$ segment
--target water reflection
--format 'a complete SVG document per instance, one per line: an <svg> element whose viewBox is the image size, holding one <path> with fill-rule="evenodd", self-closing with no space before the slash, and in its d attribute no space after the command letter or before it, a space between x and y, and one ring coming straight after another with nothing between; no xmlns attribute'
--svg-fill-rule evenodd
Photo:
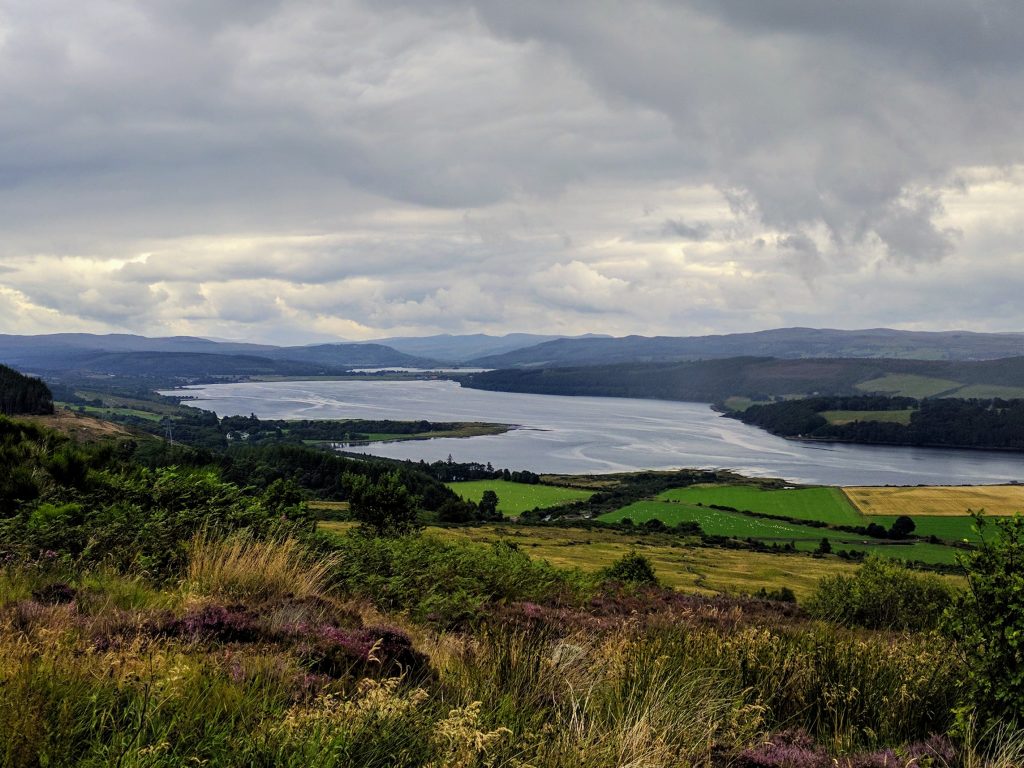
<svg viewBox="0 0 1024 768"><path fill-rule="evenodd" d="M796 482L844 485L873 484L958 484L1024 481L1024 455L996 452L842 445L789 441L721 416L702 404L613 398L569 397L464 390L450 380L423 381L343 381L257 382L207 385L188 388L189 405L216 411L220 415L255 414L262 418L287 419L347 418L452 421L487 421L521 425L502 435L349 445L349 450L396 458L433 461L452 456L455 460L491 462L494 466L553 473L593 473L687 467L732 469L748 475L782 477Z"/></svg>

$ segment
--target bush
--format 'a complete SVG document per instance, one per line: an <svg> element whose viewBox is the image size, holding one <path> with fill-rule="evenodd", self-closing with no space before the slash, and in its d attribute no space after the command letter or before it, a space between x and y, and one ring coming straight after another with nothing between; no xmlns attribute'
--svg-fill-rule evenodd
<svg viewBox="0 0 1024 768"><path fill-rule="evenodd" d="M854 576L838 575L824 577L806 606L811 615L851 627L856 626L874 629L897 629L920 630L935 628L939 623L944 611L952 603L953 591L942 579L934 575L917 573L898 563L870 555Z"/></svg>
<svg viewBox="0 0 1024 768"><path fill-rule="evenodd" d="M608 579L628 584L643 585L656 585L658 581L653 566L648 558L632 550L624 555L603 571L603 576Z"/></svg>
<svg viewBox="0 0 1024 768"><path fill-rule="evenodd" d="M796 604L797 600L796 596L791 588L783 586L779 588L769 590L768 588L764 587L759 588L752 596L754 599L790 603Z"/></svg>
<svg viewBox="0 0 1024 768"><path fill-rule="evenodd" d="M963 564L967 570L969 589L961 595L954 609L949 612L949 627L967 656L970 683L978 717L986 724L1019 719L1024 711L1024 670L1021 660L1024 655L1024 518L994 520L995 536L984 535L989 521L979 515L975 518L983 539L976 551L964 558Z"/></svg>
<svg viewBox="0 0 1024 768"><path fill-rule="evenodd" d="M341 590L368 599L381 609L407 611L414 619L442 627L457 627L484 620L484 608L490 604L523 601L545 602L573 589L566 575L542 561L535 561L511 543L497 542L490 546L443 541L431 535L381 538L351 535L325 541L325 548L337 552L339 559L334 572Z"/></svg>

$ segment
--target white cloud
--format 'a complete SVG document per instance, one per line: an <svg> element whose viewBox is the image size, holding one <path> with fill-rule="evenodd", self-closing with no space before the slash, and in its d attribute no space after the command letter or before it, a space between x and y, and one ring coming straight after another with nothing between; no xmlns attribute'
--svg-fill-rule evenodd
<svg viewBox="0 0 1024 768"><path fill-rule="evenodd" d="M0 331L124 330L290 341L449 331L688 333L743 330L782 324L1019 329L1024 321L1018 295L1024 237L1018 214L1024 198L1024 153L1018 129L1024 113L1024 6L999 0L838 4L788 0L771 6L723 0L557 3L460 0L433 3L294 0L127 3L11 0L0 11L0 100L17 108L0 111Z"/></svg>

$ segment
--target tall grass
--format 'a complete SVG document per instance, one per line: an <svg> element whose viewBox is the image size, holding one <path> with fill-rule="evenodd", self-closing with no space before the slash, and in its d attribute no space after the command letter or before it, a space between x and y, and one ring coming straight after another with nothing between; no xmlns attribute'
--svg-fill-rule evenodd
<svg viewBox="0 0 1024 768"><path fill-rule="evenodd" d="M257 601L278 599L286 597L305 598L320 596L324 591L338 562L337 556L323 555L313 557L301 543L294 537L258 539L247 533L236 534L227 538L220 538L203 531L194 536L189 546L188 561L184 588L188 593L237 601Z"/></svg>
<svg viewBox="0 0 1024 768"><path fill-rule="evenodd" d="M979 732L976 720L972 718L966 723L961 754L962 768L1021 768L1024 764L1024 732L1005 725L986 732Z"/></svg>
<svg viewBox="0 0 1024 768"><path fill-rule="evenodd" d="M697 667L657 641L613 639L599 647L589 660L592 672L584 677L579 688L570 687L565 704L556 715L555 736L545 750L547 760L567 765L580 761L589 766L621 766L625 768L666 768L683 764L700 764L707 760L712 746L730 738L734 700L727 686L708 670Z"/></svg>

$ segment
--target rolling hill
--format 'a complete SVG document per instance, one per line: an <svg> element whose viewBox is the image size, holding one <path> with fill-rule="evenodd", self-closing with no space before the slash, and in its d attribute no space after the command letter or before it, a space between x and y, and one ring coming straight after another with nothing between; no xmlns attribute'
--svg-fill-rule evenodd
<svg viewBox="0 0 1024 768"><path fill-rule="evenodd" d="M590 338L558 339L499 355L488 355L471 360L472 365L491 368L536 367L563 367L628 363L649 363L750 356L793 359L804 358L879 358L937 360L984 360L1024 355L1024 333L977 333L962 331L934 332L916 332L885 329L853 330L786 328L747 333L691 337L648 337Z"/></svg>
<svg viewBox="0 0 1024 768"><path fill-rule="evenodd" d="M0 363L39 373L54 373L75 370L113 373L126 370L145 372L146 366L155 365L164 370L166 365L158 359L158 355L178 355L166 359L185 364L191 370L201 368L213 375L238 375L237 370L252 370L283 375L311 375L328 369L332 374L353 367L434 367L437 361L402 353L384 345L347 343L284 347L215 341L193 337L169 337L153 338L124 334L97 335L89 334L53 334L37 336L0 335ZM190 358L181 355L200 355L206 357ZM116 370L107 370L112 365Z"/></svg>
<svg viewBox="0 0 1024 768"><path fill-rule="evenodd" d="M893 382L908 381L919 387L928 382L934 383L932 395L956 396L966 390L968 397L1001 397L1019 390L1024 397L1024 357L979 361L937 361L882 359L782 359L758 357L733 358L669 363L651 363L497 370L460 377L463 386L480 389L545 394L627 397L716 403L735 396L763 401L770 398L818 395L851 395L872 393L903 394Z"/></svg>

